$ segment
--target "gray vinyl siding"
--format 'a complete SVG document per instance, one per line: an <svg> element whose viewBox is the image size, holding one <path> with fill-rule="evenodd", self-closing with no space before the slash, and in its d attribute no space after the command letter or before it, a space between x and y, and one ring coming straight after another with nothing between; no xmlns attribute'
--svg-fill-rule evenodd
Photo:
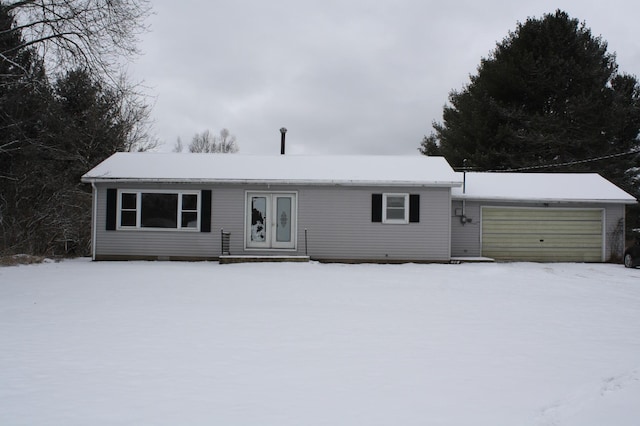
<svg viewBox="0 0 640 426"><path fill-rule="evenodd" d="M97 258L115 256L115 257L150 258L174 257L179 258L213 258L219 255L219 237L217 247L212 237L213 233L206 233L191 231L167 230L126 230L106 231L106 189L116 187L108 185L98 185L98 192L96 219L96 230L95 253ZM118 185L118 189L143 189L192 190L208 189L206 187L195 185L160 185L140 184L138 185Z"/></svg>
<svg viewBox="0 0 640 426"><path fill-rule="evenodd" d="M456 210L462 208L462 200L453 200L452 205L452 220L451 233L452 257L461 257L465 256L476 257L481 255L481 206L520 207L531 207L604 209L604 259L609 260L612 256L621 255L624 244L624 226L625 204L576 203L556 203L546 207L544 203L516 203L481 201L466 201L465 211L467 217L472 219L471 223L462 224L459 217L455 216ZM621 232L615 232L621 222Z"/></svg>
<svg viewBox="0 0 640 426"><path fill-rule="evenodd" d="M415 260L446 261L450 259L450 190L446 188L344 188L317 188L301 189L299 199L299 231L308 230L308 253L312 258L325 259L344 259ZM420 223L397 224L373 223L371 219L371 194L384 192L392 193L404 192L420 195Z"/></svg>
<svg viewBox="0 0 640 426"><path fill-rule="evenodd" d="M106 185L100 184L97 193L96 231L97 239L95 248L96 258L126 257L217 258L221 252L221 229L230 233L230 254L235 255L309 255L312 259L354 261L448 261L450 257L450 230L451 204L449 188L383 188L379 187L313 186L298 187L255 185L204 185L138 184L118 185L119 189L131 189L212 190L211 232L128 230L106 231ZM291 192L297 193L297 240L295 249L259 250L245 248L245 194L252 191ZM405 224L371 223L371 194L384 192L420 194L420 222Z"/></svg>
<svg viewBox="0 0 640 426"><path fill-rule="evenodd" d="M462 201L453 200L452 205L451 232L451 253L452 257L477 257L481 255L480 238L480 204L476 202L466 202L464 208L466 218L467 222L463 224L461 220L461 216L456 216L456 210L463 210L463 205Z"/></svg>

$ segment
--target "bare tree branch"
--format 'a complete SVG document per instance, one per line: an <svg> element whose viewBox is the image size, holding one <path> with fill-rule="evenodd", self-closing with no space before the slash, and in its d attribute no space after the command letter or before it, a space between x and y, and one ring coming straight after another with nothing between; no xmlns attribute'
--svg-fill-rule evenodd
<svg viewBox="0 0 640 426"><path fill-rule="evenodd" d="M190 153L234 153L238 152L238 148L235 136L231 135L228 129L224 128L220 132L219 136L215 136L208 130L198 134L195 134L188 148Z"/></svg>
<svg viewBox="0 0 640 426"><path fill-rule="evenodd" d="M138 53L137 44L138 36L147 29L143 20L152 12L149 0L23 0L8 3L4 5L15 17L17 25L2 32L20 32L24 40L23 44L1 53L5 55L15 49L35 48L46 64L55 64L49 68L57 70L82 67L109 78L114 85L119 82L117 75L121 60L131 58Z"/></svg>

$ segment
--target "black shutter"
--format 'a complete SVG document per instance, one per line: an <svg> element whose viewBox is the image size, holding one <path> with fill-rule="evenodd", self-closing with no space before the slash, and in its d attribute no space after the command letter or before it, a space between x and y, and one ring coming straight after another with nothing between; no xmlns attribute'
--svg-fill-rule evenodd
<svg viewBox="0 0 640 426"><path fill-rule="evenodd" d="M113 188L108 188L106 191L106 230L108 231L112 230L116 230L117 204L117 189Z"/></svg>
<svg viewBox="0 0 640 426"><path fill-rule="evenodd" d="M211 190L201 190L201 232L211 232Z"/></svg>
<svg viewBox="0 0 640 426"><path fill-rule="evenodd" d="M371 222L382 222L382 194L372 194L372 199Z"/></svg>
<svg viewBox="0 0 640 426"><path fill-rule="evenodd" d="M419 222L420 212L420 194L410 194L409 199L409 223L415 223Z"/></svg>

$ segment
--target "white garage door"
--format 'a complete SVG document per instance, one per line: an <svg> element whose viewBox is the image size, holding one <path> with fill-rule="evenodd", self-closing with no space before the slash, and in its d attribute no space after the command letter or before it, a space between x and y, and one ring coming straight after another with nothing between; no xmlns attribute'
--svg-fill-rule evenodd
<svg viewBox="0 0 640 426"><path fill-rule="evenodd" d="M482 255L499 260L516 260L550 262L563 261L596 262L603 261L603 211L599 209L522 208L521 208L482 207Z"/></svg>

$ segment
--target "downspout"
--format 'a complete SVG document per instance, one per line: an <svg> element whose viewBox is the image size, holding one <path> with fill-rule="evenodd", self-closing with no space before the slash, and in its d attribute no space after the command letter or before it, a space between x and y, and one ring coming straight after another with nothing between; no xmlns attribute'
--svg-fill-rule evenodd
<svg viewBox="0 0 640 426"><path fill-rule="evenodd" d="M462 217L466 217L466 201L464 197L463 196L462 205ZM466 194L466 171L463 170L463 195Z"/></svg>
<svg viewBox="0 0 640 426"><path fill-rule="evenodd" d="M92 186L93 207L92 212L92 238L91 242L92 250L92 260L95 261L96 259L96 255L97 221L97 204L98 206L97 199L97 189L94 180L91 184Z"/></svg>
<svg viewBox="0 0 640 426"><path fill-rule="evenodd" d="M462 185L463 190L463 194L467 193L466 192L466 171L463 170L463 187Z"/></svg>

